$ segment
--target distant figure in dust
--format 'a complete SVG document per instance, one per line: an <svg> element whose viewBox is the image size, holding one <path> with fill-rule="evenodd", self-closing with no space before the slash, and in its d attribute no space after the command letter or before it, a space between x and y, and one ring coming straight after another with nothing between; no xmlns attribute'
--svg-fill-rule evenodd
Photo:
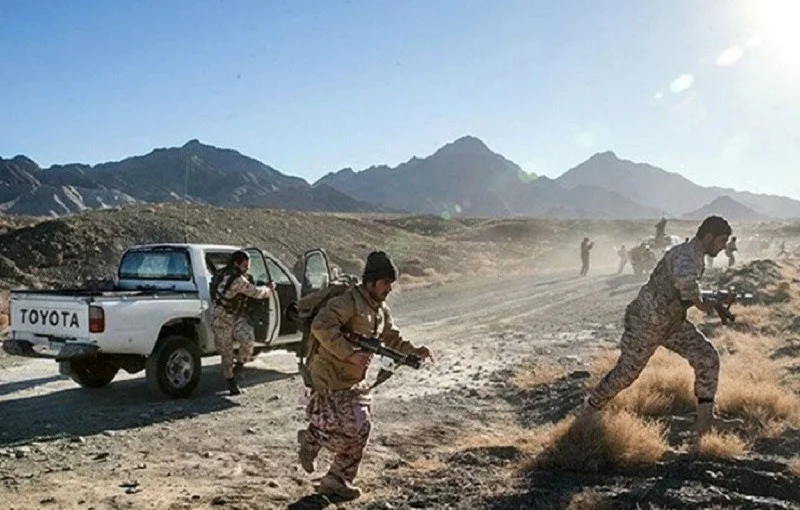
<svg viewBox="0 0 800 510"><path fill-rule="evenodd" d="M624 244L616 251L619 257L619 266L617 274L621 274L628 261L628 252Z"/></svg>
<svg viewBox="0 0 800 510"><path fill-rule="evenodd" d="M588 237L585 237L581 244L581 254L582 266L580 274L582 276L586 276L589 270L590 256L590 251L593 247L594 243L590 241Z"/></svg>
<svg viewBox="0 0 800 510"><path fill-rule="evenodd" d="M657 239L665 237L665 229L667 222L666 218L662 217L660 221L655 225L656 232L655 233L655 238Z"/></svg>

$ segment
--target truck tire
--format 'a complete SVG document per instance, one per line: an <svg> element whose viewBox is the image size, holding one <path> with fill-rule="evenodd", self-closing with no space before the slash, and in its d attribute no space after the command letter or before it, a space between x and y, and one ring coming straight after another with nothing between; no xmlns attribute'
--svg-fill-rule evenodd
<svg viewBox="0 0 800 510"><path fill-rule="evenodd" d="M199 383L201 371L201 356L199 348L195 342L188 338L180 335L170 335L160 340L155 350L147 359L145 367L146 377L154 391L158 394L176 398L188 397L195 389Z"/></svg>
<svg viewBox="0 0 800 510"><path fill-rule="evenodd" d="M113 363L106 361L94 359L90 360L78 360L69 362L69 371L71 379L83 388L92 389L101 388L107 386L114 378L118 372L120 367Z"/></svg>

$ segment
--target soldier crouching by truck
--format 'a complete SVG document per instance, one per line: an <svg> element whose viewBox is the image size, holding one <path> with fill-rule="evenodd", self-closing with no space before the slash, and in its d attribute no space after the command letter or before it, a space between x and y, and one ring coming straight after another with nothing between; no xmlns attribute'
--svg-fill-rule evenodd
<svg viewBox="0 0 800 510"><path fill-rule="evenodd" d="M213 277L210 286L211 297L214 304L212 322L216 349L221 357L222 371L231 395L239 395L241 391L235 377L234 352L233 343L238 340L239 344L236 367L241 367L245 363L251 361L255 340L254 330L247 317L247 305L249 299L266 299L273 290L271 282L268 286L256 286L248 274L250 263L250 256L245 251L236 251L231 256L229 264Z"/></svg>
<svg viewBox="0 0 800 510"><path fill-rule="evenodd" d="M316 469L315 460L321 448L325 448L335 455L327 473L320 481L318 492L353 499L360 496L361 490L353 485L371 430L370 404L371 398L363 383L372 356L370 352L358 348L351 340L351 334L380 339L384 345L406 355L412 354L422 359L431 358L431 351L426 347L416 347L404 339L394 324L385 301L398 277L398 269L384 252L373 252L368 256L361 283L330 299L312 321L308 361L308 370L311 381L311 394L306 411L309 427L298 431L300 465L310 474Z"/></svg>

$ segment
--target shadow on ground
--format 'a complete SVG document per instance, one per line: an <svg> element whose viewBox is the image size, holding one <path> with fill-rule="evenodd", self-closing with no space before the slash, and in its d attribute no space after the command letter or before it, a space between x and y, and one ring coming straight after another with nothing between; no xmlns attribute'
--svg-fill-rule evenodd
<svg viewBox="0 0 800 510"><path fill-rule="evenodd" d="M75 386L33 396L8 399L0 402L0 414L2 421L0 428L0 446L21 444L35 440L39 441L78 436L89 436L107 431L118 431L222 411L239 405L234 397L228 397L219 365L204 366L200 384L190 398L172 400L158 397L151 390L143 377L112 382L107 388L90 390ZM266 369L246 367L241 374L240 385L244 388L294 377L295 373L287 373ZM31 380L0 385L0 395L18 392L58 380L59 375Z"/></svg>

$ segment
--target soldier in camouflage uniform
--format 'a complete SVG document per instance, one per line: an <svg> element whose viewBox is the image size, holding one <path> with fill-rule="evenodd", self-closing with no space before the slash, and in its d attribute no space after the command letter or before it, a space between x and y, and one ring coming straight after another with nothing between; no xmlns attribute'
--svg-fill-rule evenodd
<svg viewBox="0 0 800 510"><path fill-rule="evenodd" d="M702 300L699 281L704 271L704 255L716 256L726 245L731 229L727 221L718 216L712 216L703 221L692 241L674 247L665 254L636 298L627 306L624 321L624 332L620 343L621 353L616 365L589 394L584 408L585 412L596 412L621 391L634 382L658 347L664 347L687 359L695 373L694 391L698 402L696 428L698 438L709 430L713 416L713 404L717 389L719 370L719 357L715 348L686 318L687 308L694 306L706 313L713 311L713 305Z"/></svg>
<svg viewBox="0 0 800 510"><path fill-rule="evenodd" d="M251 359L253 353L255 338L253 327L249 324L246 314L248 298L259 299L266 299L273 289L272 283L267 286L256 286L247 274L250 266L250 256L242 250L232 253L229 265L222 269L223 273L217 283L215 300L212 315L212 321L216 350L220 354L222 370L231 395L239 395L241 391L234 376L234 342L239 341L238 361L236 365L240 367Z"/></svg>
<svg viewBox="0 0 800 510"><path fill-rule="evenodd" d="M349 333L380 338L385 345L406 354L414 354L423 359L431 357L428 347L415 347L403 338L393 322L385 300L398 276L397 268L384 252L372 252L367 259L361 283L330 299L314 318L311 328L312 338L308 366L312 382L311 396L306 411L310 423L307 429L298 430L299 455L302 468L310 474L315 470L315 458L322 447L336 455L327 473L321 481L317 491L352 499L360 496L361 490L353 485L371 430L370 404L371 398L364 389L363 382L372 354L359 348L347 339Z"/></svg>

